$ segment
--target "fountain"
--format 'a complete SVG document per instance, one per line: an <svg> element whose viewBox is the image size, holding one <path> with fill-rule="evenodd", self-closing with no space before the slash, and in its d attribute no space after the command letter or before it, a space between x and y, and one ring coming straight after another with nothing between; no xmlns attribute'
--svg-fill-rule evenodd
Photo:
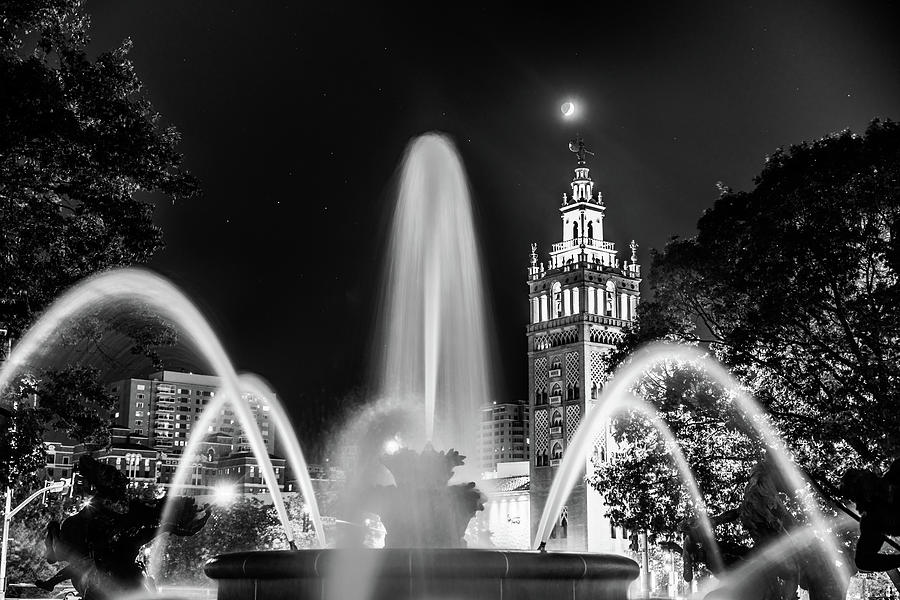
<svg viewBox="0 0 900 600"><path fill-rule="evenodd" d="M381 336L384 352L379 376L381 401L366 416L374 420L411 409L425 417L412 419L416 426L404 432L403 441L424 451L405 448L381 458L397 485L379 486L360 480L352 489L362 500L356 508L380 514L388 532L385 549L341 548L233 553L219 556L206 564L206 574L217 581L219 600L282 598L332 598L341 600L495 598L597 598L623 600L638 571L637 563L623 556L466 549L463 534L468 523L483 501L458 451L435 451L432 445L473 454L480 407L491 399L485 318L472 217L463 169L450 141L431 133L412 142L404 162L387 266ZM13 375L43 351L61 325L87 309L137 300L181 326L225 384L194 429L205 432L208 417L230 402L247 434L291 546L292 532L264 444L249 411L240 399L243 391L266 397L273 409L273 421L285 439L289 460L299 481L321 547L326 541L306 463L283 407L260 377L237 374L205 319L178 289L155 275L131 269L103 273L80 284L61 297L22 339L0 372L0 390L9 384ZM806 482L759 408L720 365L691 348L659 344L633 356L609 382L575 434L552 485L534 542L536 550L548 540L554 520L582 471L599 429L610 417L622 411L640 411L669 441L675 441L653 407L631 394L636 379L660 361L672 359L701 364L724 387L735 392L736 404L755 426L783 479L798 491ZM831 525L810 500L804 505L812 525L794 539L824 547L825 579L843 583L848 575L830 535L822 535ZM672 455L698 513L700 535L715 569L723 569L702 494L676 445ZM783 539L742 568L723 575L719 592L750 588L758 570L798 549ZM182 461L173 484L176 490L188 477L191 461ZM191 437L184 456L191 456L200 435ZM151 573L157 566L164 538L157 545Z"/></svg>
<svg viewBox="0 0 900 600"><path fill-rule="evenodd" d="M460 449L468 453L476 451L480 409L491 397L481 276L466 178L452 143L442 135L428 134L411 142L404 161L386 271L382 332L384 356L379 379L382 396L417 406L423 415L420 430L404 432L403 440L426 446L421 453L406 448L382 458L397 486L357 486L366 508L380 515L387 530L385 549L348 548L273 552L250 552L219 556L206 565L206 574L217 580L220 600L259 598L421 599L454 598L605 598L623 600L638 571L636 563L622 556L462 549L466 526L483 501L473 482L446 484L462 461L457 451L438 452L431 447ZM460 469L461 477L472 476L472 470Z"/></svg>

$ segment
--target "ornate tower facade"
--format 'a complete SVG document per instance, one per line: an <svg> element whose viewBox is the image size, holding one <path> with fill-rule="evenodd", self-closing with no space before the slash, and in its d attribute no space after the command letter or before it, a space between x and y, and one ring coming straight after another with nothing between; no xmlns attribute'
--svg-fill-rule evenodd
<svg viewBox="0 0 900 600"><path fill-rule="evenodd" d="M604 240L605 205L600 191L595 192L586 162L589 152L580 138L570 143L570 150L578 156L570 194L563 194L561 207L562 239L553 245L546 265L538 262L537 245L533 243L527 284L529 289L530 322L527 328L531 420L530 435L530 492L532 539L537 527L554 477L579 424L598 398L601 384L601 358L621 336L623 328L634 319L640 296L640 269L633 240L630 246L630 259L621 260L613 242ZM619 552L628 547L624 532L613 529L605 518L601 496L583 483L583 476L556 521L556 527L547 548L564 550ZM598 441L595 457L584 457L586 469L594 459L607 460L610 442L605 436Z"/></svg>

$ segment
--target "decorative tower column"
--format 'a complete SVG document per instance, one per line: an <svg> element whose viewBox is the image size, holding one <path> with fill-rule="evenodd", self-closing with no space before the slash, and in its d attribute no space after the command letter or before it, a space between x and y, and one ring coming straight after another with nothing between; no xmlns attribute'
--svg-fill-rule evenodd
<svg viewBox="0 0 900 600"><path fill-rule="evenodd" d="M586 158L593 155L579 137L568 145L577 158L570 194L564 194L560 212L562 223L562 240L552 245L547 269L537 268L537 246L533 244L527 284L532 307L537 300L541 308L540 315L527 326L531 423L530 490L532 537L540 519L553 478L579 424L598 396L601 384L601 358L621 339L623 329L634 319L640 296L640 269L636 257L637 244L631 243L631 259L620 266L614 242L604 240L605 207L600 191L595 192ZM621 551L627 548L628 540L609 526L599 494L580 482L572 492L565 508L556 520L556 528L547 548L577 551ZM584 457L587 469L591 460L607 460L608 440L604 436L598 442L594 457Z"/></svg>

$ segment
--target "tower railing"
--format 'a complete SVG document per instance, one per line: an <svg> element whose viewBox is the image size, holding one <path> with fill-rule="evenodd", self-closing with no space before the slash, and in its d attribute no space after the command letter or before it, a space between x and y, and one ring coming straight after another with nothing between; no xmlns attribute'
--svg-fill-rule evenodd
<svg viewBox="0 0 900 600"><path fill-rule="evenodd" d="M573 271L580 269L588 268L596 272L616 274L635 279L640 277L640 265L632 263L627 263L622 267L618 265L615 266L605 265L597 261L576 261L571 263L549 268L543 271L534 268L529 270L529 280L538 280L548 275Z"/></svg>
<svg viewBox="0 0 900 600"><path fill-rule="evenodd" d="M584 312L582 312L537 323L527 324L527 331L528 333L557 328L568 325L582 323L586 322L594 324L622 328L628 325L629 321L623 319Z"/></svg>
<svg viewBox="0 0 900 600"><path fill-rule="evenodd" d="M552 244L552 252L560 252L579 247L583 245L588 248L610 251L616 251L613 242L583 236Z"/></svg>

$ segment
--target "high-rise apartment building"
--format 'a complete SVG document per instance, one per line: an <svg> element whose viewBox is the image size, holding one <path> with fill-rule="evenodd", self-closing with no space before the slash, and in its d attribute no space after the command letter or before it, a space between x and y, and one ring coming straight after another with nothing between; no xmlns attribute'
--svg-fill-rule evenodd
<svg viewBox="0 0 900 600"><path fill-rule="evenodd" d="M528 461L529 407L526 402L496 403L482 408L481 413L481 467L483 471L495 471L499 463L523 461Z"/></svg>
<svg viewBox="0 0 900 600"><path fill-rule="evenodd" d="M185 446L194 426L202 413L219 392L220 382L219 377L169 371L161 371L150 375L148 379L126 379L111 384L111 391L119 396L118 423L138 434L146 435L150 446L162 452L177 453ZM214 423L204 434L221 433L233 438L234 452L249 451L249 444L232 406L227 405L219 409ZM248 403L269 454L275 454L275 435L274 426L270 421L270 408L264 399L246 394L241 399Z"/></svg>

